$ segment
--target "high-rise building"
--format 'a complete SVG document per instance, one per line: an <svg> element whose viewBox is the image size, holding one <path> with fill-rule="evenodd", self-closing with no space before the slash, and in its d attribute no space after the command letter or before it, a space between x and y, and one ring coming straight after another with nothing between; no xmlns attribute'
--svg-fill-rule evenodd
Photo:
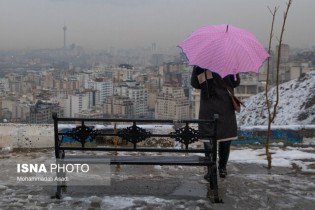
<svg viewBox="0 0 315 210"><path fill-rule="evenodd" d="M88 85L89 87L89 89L96 90L96 105L102 105L107 97L112 96L113 94L113 83L111 79L105 78L95 78L97 79L90 80Z"/></svg>

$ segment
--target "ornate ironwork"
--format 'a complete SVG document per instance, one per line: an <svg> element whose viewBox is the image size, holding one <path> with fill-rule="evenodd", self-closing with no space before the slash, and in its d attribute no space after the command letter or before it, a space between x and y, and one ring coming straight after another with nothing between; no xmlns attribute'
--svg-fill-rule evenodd
<svg viewBox="0 0 315 210"><path fill-rule="evenodd" d="M68 136L74 140L80 143L81 143L82 147L84 147L87 142L92 142L95 137L95 136L99 134L99 132L98 130L94 130L87 126L83 125L72 129L66 134Z"/></svg>
<svg viewBox="0 0 315 210"><path fill-rule="evenodd" d="M121 137L124 140L133 144L134 146L134 148L136 148L136 144L150 137L152 133L147 131L145 129L138 127L134 122L133 125L129 127L123 129L119 131L118 130L117 136Z"/></svg>
<svg viewBox="0 0 315 210"><path fill-rule="evenodd" d="M188 124L185 124L187 125L183 127L175 130L175 132L170 132L171 138L175 138L175 141L177 141L185 145L186 149L188 149L188 145L194 142L198 141L199 137L199 132L196 130L188 126Z"/></svg>

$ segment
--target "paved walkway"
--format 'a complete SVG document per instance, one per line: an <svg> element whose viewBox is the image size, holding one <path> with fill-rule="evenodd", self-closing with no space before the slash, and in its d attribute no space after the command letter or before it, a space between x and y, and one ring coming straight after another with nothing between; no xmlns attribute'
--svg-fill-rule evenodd
<svg viewBox="0 0 315 210"><path fill-rule="evenodd" d="M77 187L73 186L68 187L63 199L59 200L50 198L55 192L55 187L51 186L8 186L3 176L0 181L0 192L2 195L0 199L0 209L60 209L64 210L69 209L142 209L210 209L219 210L228 209L257 210L261 209L294 210L298 209L309 210L314 209L315 197L315 174L304 174L295 168L278 168L276 167L269 171L262 166L255 164L242 164L230 162L228 168L229 174L227 178L219 180L220 193L224 201L224 204L214 204L209 201L208 197L208 185L202 178L205 171L203 167L149 166L123 166L117 171L112 165L112 177L110 186ZM54 153L47 152L32 154L35 158L52 158ZM23 153L11 154L11 158L21 159L25 158ZM1 158L0 163L9 159Z"/></svg>

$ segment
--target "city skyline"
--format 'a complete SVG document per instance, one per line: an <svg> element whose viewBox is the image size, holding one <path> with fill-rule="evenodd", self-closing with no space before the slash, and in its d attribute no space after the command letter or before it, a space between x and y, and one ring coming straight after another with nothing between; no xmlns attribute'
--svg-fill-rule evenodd
<svg viewBox="0 0 315 210"><path fill-rule="evenodd" d="M201 26L211 24L222 24L226 23L250 30L267 48L272 17L268 8L279 7L276 19L275 35L274 40L279 36L284 11L286 7L287 0L267 0L263 1L241 0L236 1L230 0L213 1L203 0L192 1L188 0L96 0L89 1L79 0L31 0L27 1L17 0L0 0L0 25L2 29L2 38L0 42L0 50L55 48L62 48L64 44L64 32L63 27L67 26L67 45L75 44L90 49L123 48L138 48L151 47L155 42L157 49L168 48L177 49L177 44L184 39L195 29ZM311 8L315 8L315 1L311 0L293 1L289 13L283 41L294 48L308 48L315 45L314 29L305 24L315 17Z"/></svg>

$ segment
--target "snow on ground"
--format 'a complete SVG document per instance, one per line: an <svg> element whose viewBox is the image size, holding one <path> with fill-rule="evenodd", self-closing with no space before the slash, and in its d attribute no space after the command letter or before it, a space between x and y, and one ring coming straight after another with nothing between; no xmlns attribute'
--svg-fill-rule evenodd
<svg viewBox="0 0 315 210"><path fill-rule="evenodd" d="M302 172L310 172L315 173L315 167L312 169L309 168L311 162L315 165L315 147L283 147L271 146L269 151L272 155L272 165L280 167L291 167L297 165L300 167ZM262 164L266 165L267 161L266 160L265 152L265 148L256 149L248 148L244 148L238 149L236 148L231 151L230 157L230 161L240 163L247 163Z"/></svg>
<svg viewBox="0 0 315 210"><path fill-rule="evenodd" d="M108 210L129 209L253 209L297 209L303 206L305 210L312 209L312 205L315 201L315 154L314 139L310 139L309 144L304 143L299 145L289 146L278 144L271 145L272 159L273 168L270 174L266 168L265 150L263 146L252 145L232 146L228 168L229 174L227 178L218 182L225 201L225 204L212 204L206 196L206 184L203 179L204 171L197 167L184 167L154 166L149 169L145 166L145 170L139 168L139 172L133 167L122 167L122 174L114 174L116 181L113 185L125 182L117 193L110 194L94 193L93 187L89 192L78 193L70 187L68 192L60 201L49 197L54 194L55 188L51 186L47 187L41 186L10 186L7 177L0 177L0 209L92 209L104 209ZM13 165L17 161L31 158L41 160L54 157L53 151L41 150L30 152L15 151L10 148L3 148L0 152L0 164L11 162ZM174 185L173 192L166 194L160 193L170 186ZM154 193L145 190L151 186ZM144 189L138 190L139 185L144 185ZM152 185L156 185L156 189Z"/></svg>
<svg viewBox="0 0 315 210"><path fill-rule="evenodd" d="M315 70L306 74L298 79L287 82L280 85L279 95L279 103L276 117L274 121L274 125L298 125L315 124ZM238 123L241 126L263 125L267 125L268 114L267 113L265 93L263 92L249 98L245 103L246 107L241 109L243 110L237 115ZM275 101L276 97L275 88L273 88L267 93L271 101Z"/></svg>

